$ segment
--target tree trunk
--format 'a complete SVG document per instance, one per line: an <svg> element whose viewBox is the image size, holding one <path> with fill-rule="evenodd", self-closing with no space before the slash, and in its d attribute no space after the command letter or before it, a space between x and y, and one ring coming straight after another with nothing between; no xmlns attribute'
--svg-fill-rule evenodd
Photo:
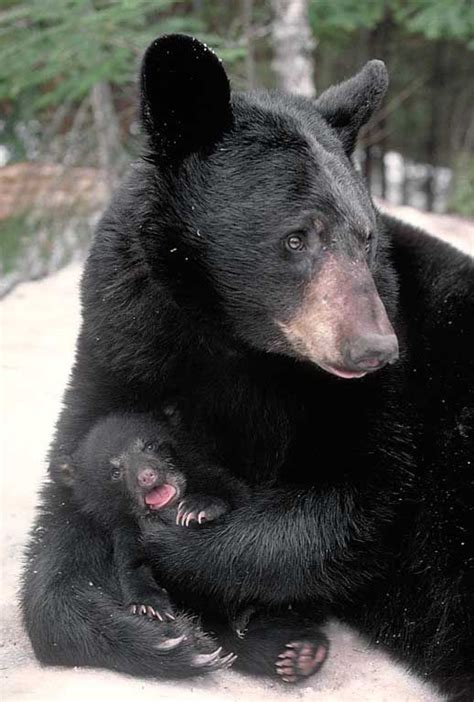
<svg viewBox="0 0 474 702"><path fill-rule="evenodd" d="M402 191L401 204L405 206L410 204L410 196L409 198L410 190L410 184L408 172L407 161L403 156L403 172L402 187Z"/></svg>
<svg viewBox="0 0 474 702"><path fill-rule="evenodd" d="M117 164L121 149L118 120L112 98L112 92L108 82L103 81L95 84L92 89L91 94L91 102L95 128L98 148L98 154L99 166L103 172L105 181L108 188L112 190L114 183Z"/></svg>
<svg viewBox="0 0 474 702"><path fill-rule="evenodd" d="M247 89L251 89L255 87L255 61L253 45L252 28L253 6L253 0L242 0L243 36L246 50L245 61L246 85Z"/></svg>
<svg viewBox="0 0 474 702"><path fill-rule="evenodd" d="M272 27L272 34L274 53L274 58L272 66L277 76L279 87L284 91L308 97L315 97L316 91L313 76L313 67L312 52L315 47L315 42L312 36L308 16L308 0L272 0L272 5L274 16Z"/></svg>
<svg viewBox="0 0 474 702"><path fill-rule="evenodd" d="M442 120L443 105L442 100L442 87L446 78L445 71L446 42L440 41L433 44L433 56L430 83L431 100L430 101L430 118L428 128L426 144L426 151L428 167L424 190L426 198L426 209L431 212L435 209L436 193L436 178L437 168L439 164L439 153L440 131Z"/></svg>

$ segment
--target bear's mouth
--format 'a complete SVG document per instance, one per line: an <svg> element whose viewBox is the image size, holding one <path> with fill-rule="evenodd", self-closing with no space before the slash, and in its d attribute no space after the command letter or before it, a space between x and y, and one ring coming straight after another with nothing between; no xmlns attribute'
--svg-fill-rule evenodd
<svg viewBox="0 0 474 702"><path fill-rule="evenodd" d="M144 499L145 504L152 510L158 510L166 506L170 506L178 497L178 491L176 487L170 484L166 483L153 488L152 490L145 494Z"/></svg>
<svg viewBox="0 0 474 702"><path fill-rule="evenodd" d="M320 362L318 364L325 371L342 378L347 379L363 378L370 370L358 371L351 371L333 366Z"/></svg>

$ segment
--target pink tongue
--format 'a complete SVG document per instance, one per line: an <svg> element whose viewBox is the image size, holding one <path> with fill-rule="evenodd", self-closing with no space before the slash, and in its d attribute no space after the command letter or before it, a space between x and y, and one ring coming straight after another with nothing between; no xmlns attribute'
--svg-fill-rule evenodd
<svg viewBox="0 0 474 702"><path fill-rule="evenodd" d="M145 503L150 506L154 509L158 509L164 506L170 502L172 498L176 495L176 488L169 484L164 484L155 488L151 491L145 495Z"/></svg>

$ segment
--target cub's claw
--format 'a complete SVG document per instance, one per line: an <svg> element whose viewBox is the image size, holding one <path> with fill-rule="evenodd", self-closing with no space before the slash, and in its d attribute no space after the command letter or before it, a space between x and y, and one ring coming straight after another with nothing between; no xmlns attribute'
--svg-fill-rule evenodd
<svg viewBox="0 0 474 702"><path fill-rule="evenodd" d="M176 525L188 527L192 522L196 522L200 525L205 522L214 520L227 512L229 507L222 499L204 495L192 495L182 500L178 505L176 519Z"/></svg>
<svg viewBox="0 0 474 702"><path fill-rule="evenodd" d="M176 518L176 525L186 527L188 527L191 521L198 521L198 516L196 512L191 509L186 510L182 501L178 506L178 510Z"/></svg>
<svg viewBox="0 0 474 702"><path fill-rule="evenodd" d="M129 607L130 614L147 616L151 619L157 619L161 622L165 621L164 617L166 616L169 620L174 620L174 616L172 614L168 613L161 614L158 610L153 607L149 605L132 603Z"/></svg>

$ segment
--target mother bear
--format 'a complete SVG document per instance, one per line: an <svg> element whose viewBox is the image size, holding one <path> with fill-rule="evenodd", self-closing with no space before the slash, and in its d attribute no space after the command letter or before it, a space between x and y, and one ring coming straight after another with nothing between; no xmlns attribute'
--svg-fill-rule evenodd
<svg viewBox="0 0 474 702"><path fill-rule="evenodd" d="M350 160L358 133L379 105L389 81L382 61L370 61L357 75L323 93L316 101L268 92L231 94L225 70L210 49L188 36L172 35L155 40L145 53L141 73L141 116L148 148L110 204L98 228L82 281L83 321L72 372L51 453L51 467L28 550L22 595L24 621L39 660L51 664L104 666L141 676L186 676L214 645L183 615L167 625L132 616L120 607L109 539L72 503L69 491L55 480L55 466L101 416L118 410L155 411L168 397L181 397L186 424L217 453L223 465L255 489L250 502L208 529L150 528L146 538L158 569L178 593L184 582L193 584L197 611L201 597L211 601L216 613L254 601L269 609L291 603L308 612L316 605L347 621L457 699L473 699L472 505L474 269L471 260L447 245L378 212Z"/></svg>

